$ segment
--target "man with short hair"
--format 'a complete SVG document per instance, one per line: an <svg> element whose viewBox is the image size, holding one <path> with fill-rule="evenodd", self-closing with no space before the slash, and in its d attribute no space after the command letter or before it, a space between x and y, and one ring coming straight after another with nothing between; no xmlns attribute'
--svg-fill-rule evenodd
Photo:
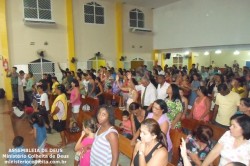
<svg viewBox="0 0 250 166"><path fill-rule="evenodd" d="M147 76L143 76L141 79L141 83L140 85L136 85L135 88L137 91L141 91L141 104L143 108L144 109L148 111L150 111L153 103L156 99L156 89L154 85L152 84ZM128 76L129 80L131 77Z"/></svg>
<svg viewBox="0 0 250 166"><path fill-rule="evenodd" d="M170 85L170 84L165 81L165 76L161 74L162 75L158 75L157 78L157 84L158 82L157 91L157 99L160 99L165 100L168 95L167 94L167 90Z"/></svg>
<svg viewBox="0 0 250 166"><path fill-rule="evenodd" d="M8 71L6 76L11 78L11 85L12 89L13 99L14 100L18 101L18 78L19 74L17 72L17 67L12 67L12 69L10 72L10 68Z"/></svg>
<svg viewBox="0 0 250 166"><path fill-rule="evenodd" d="M33 73L31 72L30 71L27 75L27 84L25 90L25 105L27 106L31 106L32 101L33 99L33 85L35 84L33 76Z"/></svg>
<svg viewBox="0 0 250 166"><path fill-rule="evenodd" d="M25 74L23 70L21 70L19 71L18 84L18 98L19 102L23 104L24 100L24 84L23 80L25 80L24 76Z"/></svg>
<svg viewBox="0 0 250 166"><path fill-rule="evenodd" d="M235 114L237 110L237 106L239 106L240 102L240 95L235 92L230 91L227 86L226 84L222 83L218 85L218 92L219 92L216 97L215 105L213 115L212 121L213 119L214 124L224 128L228 128L230 125L230 117Z"/></svg>

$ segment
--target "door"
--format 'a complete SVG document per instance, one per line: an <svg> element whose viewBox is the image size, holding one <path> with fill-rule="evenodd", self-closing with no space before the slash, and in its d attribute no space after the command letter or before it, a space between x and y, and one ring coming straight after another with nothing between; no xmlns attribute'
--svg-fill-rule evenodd
<svg viewBox="0 0 250 166"><path fill-rule="evenodd" d="M142 66L143 64L144 66L144 61L131 61L131 69L135 69Z"/></svg>

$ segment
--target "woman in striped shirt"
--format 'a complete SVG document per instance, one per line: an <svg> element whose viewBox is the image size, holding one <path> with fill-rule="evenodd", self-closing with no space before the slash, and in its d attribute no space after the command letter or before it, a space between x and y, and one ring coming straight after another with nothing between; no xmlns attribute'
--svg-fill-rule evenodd
<svg viewBox="0 0 250 166"><path fill-rule="evenodd" d="M93 166L117 166L118 162L119 153L118 144L118 133L116 129L114 127L114 121L115 121L113 109L111 107L103 106L99 109L97 116L97 119L100 126L97 132L96 133L94 142L92 146L90 158L90 165Z"/></svg>

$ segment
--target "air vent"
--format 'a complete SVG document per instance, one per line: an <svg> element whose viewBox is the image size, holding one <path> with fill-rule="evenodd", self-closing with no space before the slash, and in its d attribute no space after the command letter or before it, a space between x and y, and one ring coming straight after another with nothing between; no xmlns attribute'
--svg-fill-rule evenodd
<svg viewBox="0 0 250 166"><path fill-rule="evenodd" d="M130 31L133 32L152 32L152 30L144 28L130 28Z"/></svg>

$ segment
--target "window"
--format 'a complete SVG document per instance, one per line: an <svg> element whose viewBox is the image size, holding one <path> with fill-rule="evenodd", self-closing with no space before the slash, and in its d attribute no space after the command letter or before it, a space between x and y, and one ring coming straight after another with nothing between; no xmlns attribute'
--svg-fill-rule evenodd
<svg viewBox="0 0 250 166"><path fill-rule="evenodd" d="M25 20L36 21L52 21L51 8L51 0L23 0L24 4L24 18Z"/></svg>
<svg viewBox="0 0 250 166"><path fill-rule="evenodd" d="M176 57L173 57L173 65L175 65L178 69L179 66L183 66L183 57L181 55L177 54Z"/></svg>
<svg viewBox="0 0 250 166"><path fill-rule="evenodd" d="M144 14L141 10L137 9L132 9L134 10L131 10L129 14L130 22L130 27L144 28Z"/></svg>
<svg viewBox="0 0 250 166"><path fill-rule="evenodd" d="M101 24L104 24L104 8L102 6L95 2L91 2L84 5L84 13L85 19L84 17L85 23Z"/></svg>

